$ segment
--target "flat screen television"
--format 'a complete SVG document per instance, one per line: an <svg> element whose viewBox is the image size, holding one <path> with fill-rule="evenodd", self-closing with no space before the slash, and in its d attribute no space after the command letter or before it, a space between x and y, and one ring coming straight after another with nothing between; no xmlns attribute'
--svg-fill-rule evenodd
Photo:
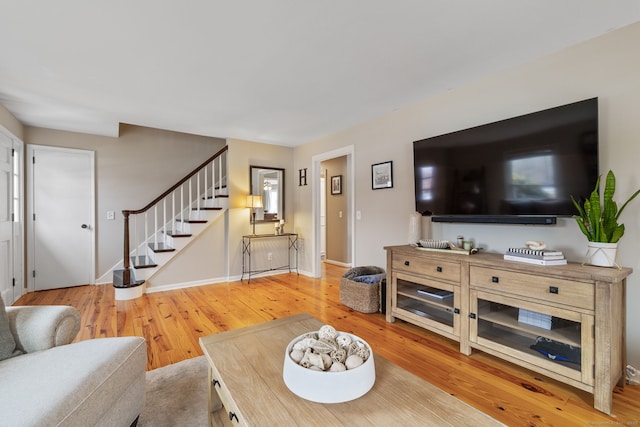
<svg viewBox="0 0 640 427"><path fill-rule="evenodd" d="M578 200L588 197L599 174L598 153L598 106L597 97L569 104L413 142L416 210L424 215L430 215L435 222L505 223L526 224L556 224L556 217L576 214L570 199L571 194Z"/></svg>

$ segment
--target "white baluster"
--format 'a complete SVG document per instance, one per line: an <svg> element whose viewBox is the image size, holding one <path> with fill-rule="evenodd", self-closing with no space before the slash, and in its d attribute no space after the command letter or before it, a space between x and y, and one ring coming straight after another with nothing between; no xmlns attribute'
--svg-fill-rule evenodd
<svg viewBox="0 0 640 427"><path fill-rule="evenodd" d="M138 235L137 228L138 216L139 215L135 214L134 219L134 252L133 256L134 262L134 266L138 264Z"/></svg>
<svg viewBox="0 0 640 427"><path fill-rule="evenodd" d="M200 190L200 173L199 171L196 175L196 181L197 185L196 196L197 200L196 205L197 219L200 219L200 200L202 196L201 197Z"/></svg>
<svg viewBox="0 0 640 427"><path fill-rule="evenodd" d="M167 231L166 227L167 223L166 216L166 196L163 200L163 214L162 227L163 241L164 247L167 247Z"/></svg>
<svg viewBox="0 0 640 427"><path fill-rule="evenodd" d="M153 232L154 232L153 236L154 246L157 251L158 245L157 235L158 233L158 219L157 210L158 206L157 203L154 207L154 225Z"/></svg>
<svg viewBox="0 0 640 427"><path fill-rule="evenodd" d="M214 207L218 205L215 203L216 199L216 159L211 160L211 199ZM218 193L220 193L219 190Z"/></svg>
<svg viewBox="0 0 640 427"><path fill-rule="evenodd" d="M205 206L209 207L208 200L208 177L207 168L205 165L204 172L204 186L205 190L204 194Z"/></svg>
<svg viewBox="0 0 640 427"><path fill-rule="evenodd" d="M144 239L143 243L145 247L144 249L145 261L147 256L148 258L148 218L147 211L145 211L144 216Z"/></svg>
<svg viewBox="0 0 640 427"><path fill-rule="evenodd" d="M187 210L187 217L189 221L191 218L192 198L192 179L189 179L188 183L188 193L189 191L188 198L188 204L186 208Z"/></svg>
<svg viewBox="0 0 640 427"><path fill-rule="evenodd" d="M179 204L180 210L180 217L182 229L181 227L181 233L183 232L184 228L184 194L183 196L184 190L184 184L180 186L180 206Z"/></svg>

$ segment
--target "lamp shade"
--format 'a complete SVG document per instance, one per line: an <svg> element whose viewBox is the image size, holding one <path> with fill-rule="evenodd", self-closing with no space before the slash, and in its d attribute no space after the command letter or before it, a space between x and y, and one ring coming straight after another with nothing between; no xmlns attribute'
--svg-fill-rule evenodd
<svg viewBox="0 0 640 427"><path fill-rule="evenodd" d="M262 200L262 196L258 195L248 195L246 205L250 208L262 208L263 206Z"/></svg>

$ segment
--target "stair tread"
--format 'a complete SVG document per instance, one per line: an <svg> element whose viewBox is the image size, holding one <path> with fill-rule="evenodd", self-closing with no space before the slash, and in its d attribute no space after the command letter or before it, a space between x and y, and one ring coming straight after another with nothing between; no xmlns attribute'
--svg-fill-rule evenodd
<svg viewBox="0 0 640 427"><path fill-rule="evenodd" d="M139 268L150 268L157 267L157 264L150 257L146 256L139 256L135 257L136 256L132 257L131 258L132 263L134 267L134 268L138 269Z"/></svg>
<svg viewBox="0 0 640 427"><path fill-rule="evenodd" d="M151 243L148 245L150 249L154 251L155 252L167 252L176 251L174 250L176 249L169 245L162 242L158 242L160 243Z"/></svg>
<svg viewBox="0 0 640 427"><path fill-rule="evenodd" d="M200 224L207 223L207 220L193 219L189 219L183 220L179 219L175 221L177 222L181 222L193 224Z"/></svg>
<svg viewBox="0 0 640 427"><path fill-rule="evenodd" d="M172 237L190 237L193 235L189 233L175 232L171 230L169 230L168 232L167 230L167 235L171 236Z"/></svg>

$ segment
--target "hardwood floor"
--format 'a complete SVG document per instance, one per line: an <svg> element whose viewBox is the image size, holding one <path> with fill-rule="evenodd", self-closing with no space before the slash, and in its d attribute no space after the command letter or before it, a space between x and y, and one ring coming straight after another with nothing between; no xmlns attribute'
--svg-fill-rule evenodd
<svg viewBox="0 0 640 427"><path fill-rule="evenodd" d="M375 352L504 423L513 426L547 426L640 425L640 386L629 386L615 389L613 410L615 417L608 416L592 408L594 396L478 351L469 356L458 353L458 343L398 320L392 324L387 323L382 314L361 314L339 303L339 280L345 269L325 264L321 280L289 274L252 279L250 284L238 282L211 285L147 294L140 298L128 301L115 301L113 288L109 285L79 287L29 293L18 300L15 305L35 305L58 304L75 306L81 312L82 326L76 341L95 338L134 335L147 339L148 369L153 369L203 354L197 341L200 337L305 312L343 331L355 333L369 342Z"/></svg>

